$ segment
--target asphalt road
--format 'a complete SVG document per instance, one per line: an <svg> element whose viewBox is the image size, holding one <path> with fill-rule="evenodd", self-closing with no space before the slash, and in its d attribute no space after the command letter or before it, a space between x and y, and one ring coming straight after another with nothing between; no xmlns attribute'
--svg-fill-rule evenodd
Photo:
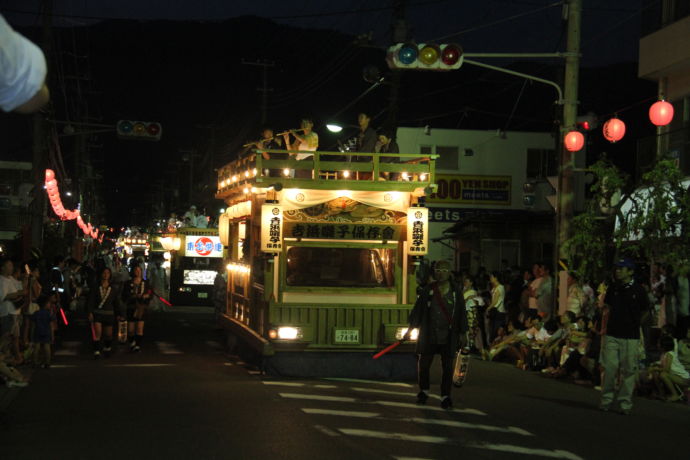
<svg viewBox="0 0 690 460"><path fill-rule="evenodd" d="M142 354L119 352L108 360L92 360L86 323L75 320L50 370L31 370L31 385L23 389L0 389L0 459L235 459L239 458L350 459L386 458L405 459L535 459L544 458L581 459L651 458L686 459L690 406L637 399L632 416L597 412L598 394L595 390L517 370L511 366L472 360L466 387L454 391L455 411L440 410L438 397L432 395L427 406L414 406L416 388L412 382L384 382L345 380L297 380L262 376L238 357L225 354L221 333L215 331L209 310L188 308L152 315Z"/></svg>

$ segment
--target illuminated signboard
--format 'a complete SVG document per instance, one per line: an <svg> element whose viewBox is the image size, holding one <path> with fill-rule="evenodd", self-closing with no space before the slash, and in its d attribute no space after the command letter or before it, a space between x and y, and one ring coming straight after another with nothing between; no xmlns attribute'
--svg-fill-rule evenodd
<svg viewBox="0 0 690 460"><path fill-rule="evenodd" d="M408 210L407 221L407 230L408 252L409 255L418 256L426 255L428 252L428 219L429 211L427 208L415 207L410 207Z"/></svg>
<svg viewBox="0 0 690 460"><path fill-rule="evenodd" d="M187 235L185 238L185 257L223 258L223 247L219 236L193 235Z"/></svg>
<svg viewBox="0 0 690 460"><path fill-rule="evenodd" d="M283 237L282 228L283 215L281 206L274 204L263 204L261 212L261 251L269 253L280 253L282 250Z"/></svg>
<svg viewBox="0 0 690 460"><path fill-rule="evenodd" d="M427 200L428 203L484 204L491 205L511 205L511 194L512 180L511 176L456 175L437 175L435 180L438 187L436 193L432 194Z"/></svg>

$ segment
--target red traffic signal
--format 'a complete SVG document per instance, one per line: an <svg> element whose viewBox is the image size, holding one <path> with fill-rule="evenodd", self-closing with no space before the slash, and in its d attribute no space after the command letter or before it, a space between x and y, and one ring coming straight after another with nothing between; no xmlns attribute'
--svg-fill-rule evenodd
<svg viewBox="0 0 690 460"><path fill-rule="evenodd" d="M456 44L439 44L427 43L417 44L411 43L399 43L388 48L387 58L387 62L390 68L397 69L437 70L443 71L457 69L461 67L463 62L463 52L461 47Z"/></svg>
<svg viewBox="0 0 690 460"><path fill-rule="evenodd" d="M160 140L162 132L162 128L160 123L156 122L131 121L129 120L119 120L116 125L116 129L118 137L125 139L149 140L156 141Z"/></svg>

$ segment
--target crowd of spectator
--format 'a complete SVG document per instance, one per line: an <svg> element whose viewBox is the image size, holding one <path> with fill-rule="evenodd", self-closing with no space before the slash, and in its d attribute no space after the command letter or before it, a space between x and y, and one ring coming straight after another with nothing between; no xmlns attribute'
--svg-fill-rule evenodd
<svg viewBox="0 0 690 460"><path fill-rule="evenodd" d="M601 391L603 370L601 359L602 342L606 340L610 309L608 293L622 282L607 279L596 285L569 272L567 279L567 296L564 303L554 298L552 272L548 264L536 263L529 269L513 268L499 272L488 273L481 267L475 275L461 274L470 328L469 343L473 351L485 360L511 363L521 369L540 373L546 377L572 380L575 384L591 386ZM641 303L649 306L640 316L638 349L636 355L634 383L635 393L669 401L685 400L690 382L690 335L688 331L688 273L663 266L655 266L650 269L636 270L634 279L629 284L636 283L647 298Z"/></svg>
<svg viewBox="0 0 690 460"><path fill-rule="evenodd" d="M50 263L40 256L40 251L36 251L31 260L24 262L7 257L0 259L0 379L9 387L22 387L29 384L25 370L32 367L49 368L56 347L60 346L62 333L76 314L86 312L88 302L93 300L91 294L97 290L98 275L107 269L112 273L112 283L117 286L129 281L133 267L145 267L145 261L135 258L123 260L118 253L106 252L91 255L84 263L72 258L56 257ZM145 272L147 281L162 294L166 293L168 286L167 276L162 267L162 259L153 257ZM157 301L151 304L153 310L162 309L163 305Z"/></svg>

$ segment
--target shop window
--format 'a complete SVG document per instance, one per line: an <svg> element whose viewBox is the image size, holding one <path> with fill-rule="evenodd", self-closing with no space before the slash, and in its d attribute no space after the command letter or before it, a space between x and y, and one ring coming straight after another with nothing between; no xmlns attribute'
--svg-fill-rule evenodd
<svg viewBox="0 0 690 460"><path fill-rule="evenodd" d="M528 179L544 178L548 176L553 176L557 175L557 161L554 149L527 149L527 160L526 175Z"/></svg>
<svg viewBox="0 0 690 460"><path fill-rule="evenodd" d="M520 240L481 239L481 266L485 267L488 271L501 270L514 266L520 266Z"/></svg>

